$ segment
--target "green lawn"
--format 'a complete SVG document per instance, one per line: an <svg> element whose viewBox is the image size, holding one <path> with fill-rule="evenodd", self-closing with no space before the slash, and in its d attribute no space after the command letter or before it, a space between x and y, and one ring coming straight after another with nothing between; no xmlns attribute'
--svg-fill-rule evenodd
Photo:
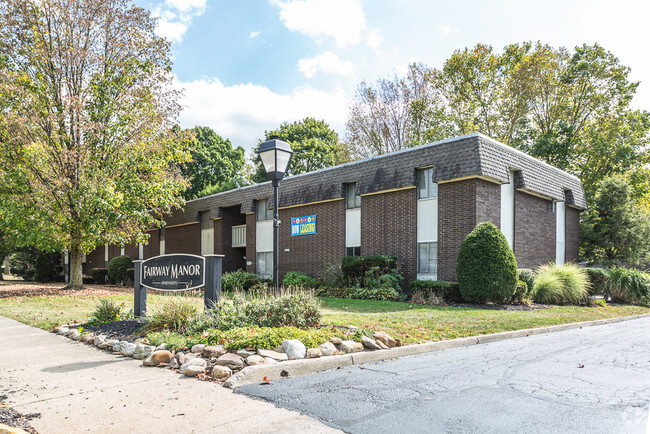
<svg viewBox="0 0 650 434"><path fill-rule="evenodd" d="M406 343L416 343L449 339L474 335L591 320L648 313L650 309L642 307L620 305L596 308L569 306L557 306L529 311L514 311L450 307L428 306L396 302L323 298L323 324L350 325L368 329L383 330ZM69 323L83 323L87 321L99 299L108 298L123 304L126 312L133 307L133 296L116 287L94 286L82 291L62 291L55 285L20 285L4 282L0 286L0 315L15 319L29 325L49 329L55 325ZM148 305L152 306L168 300L170 295L148 294ZM202 306L203 298L198 293L182 297L197 306Z"/></svg>

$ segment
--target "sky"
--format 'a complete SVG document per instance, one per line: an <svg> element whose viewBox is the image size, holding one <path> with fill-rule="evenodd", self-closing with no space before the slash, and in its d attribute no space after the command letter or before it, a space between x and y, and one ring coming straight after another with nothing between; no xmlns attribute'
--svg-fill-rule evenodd
<svg viewBox="0 0 650 434"><path fill-rule="evenodd" d="M650 58L648 54L650 2L626 0L554 0L536 1L514 0L239 0L136 0L136 4L150 10L158 20L157 32L172 42L174 86L184 91L180 103L184 107L179 119L180 127L209 126L221 136L249 151L256 147L266 131L276 129L284 122L294 122L309 116L327 122L344 140L346 119L359 84L403 74L410 63L418 61L439 69L455 50L482 43L492 45L499 53L507 44L536 41L571 49L577 45L598 43L618 57L622 64L631 68L630 80L641 81L633 107L650 110Z"/></svg>

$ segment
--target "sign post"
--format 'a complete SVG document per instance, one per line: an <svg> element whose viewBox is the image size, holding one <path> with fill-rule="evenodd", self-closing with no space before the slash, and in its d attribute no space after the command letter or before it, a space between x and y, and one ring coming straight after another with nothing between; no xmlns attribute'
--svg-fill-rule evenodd
<svg viewBox="0 0 650 434"><path fill-rule="evenodd" d="M146 315L146 287L141 286L141 275L142 263L145 261L139 260L133 261L134 267L134 317L140 317Z"/></svg>
<svg viewBox="0 0 650 434"><path fill-rule="evenodd" d="M209 254L211 255L205 255L206 261L206 270L204 294L204 305L206 309L214 308L214 306L219 300L221 296L221 286L222 264L223 255Z"/></svg>

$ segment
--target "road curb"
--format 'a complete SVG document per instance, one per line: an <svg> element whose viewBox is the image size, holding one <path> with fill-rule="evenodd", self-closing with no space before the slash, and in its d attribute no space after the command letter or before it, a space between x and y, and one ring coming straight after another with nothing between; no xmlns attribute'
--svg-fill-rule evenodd
<svg viewBox="0 0 650 434"><path fill-rule="evenodd" d="M552 326L496 333L442 341L411 345L393 348L389 350L366 351L364 352L310 359L293 360L271 365L258 365L246 367L232 376L224 383L225 387L234 388L248 384L265 382L265 378L270 381L285 378L298 377L332 369L395 358L415 355L442 350L500 341L562 331L616 323L650 316L646 314L556 325Z"/></svg>

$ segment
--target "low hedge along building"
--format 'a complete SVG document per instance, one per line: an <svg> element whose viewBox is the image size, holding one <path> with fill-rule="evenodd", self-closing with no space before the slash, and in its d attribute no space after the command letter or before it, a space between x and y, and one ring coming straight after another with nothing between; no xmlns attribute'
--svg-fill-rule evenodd
<svg viewBox="0 0 650 434"><path fill-rule="evenodd" d="M579 215L587 206L580 180L571 175L481 134L476 133L287 178L281 183L279 204L274 204L270 181L188 201L184 209L166 216L166 228L150 230L148 244L137 246L104 246L87 256L86 270L105 266L110 259L121 254L143 259L165 253L224 254L223 272L240 269L269 276L272 269L272 218L274 206L279 206L280 224L280 279L289 271L302 271L314 277L329 263L336 264L346 255L392 255L398 259L406 282L417 279L456 280L455 269L460 244L479 222L490 221L500 228L514 252L520 268L532 268L545 263L578 260Z"/></svg>

